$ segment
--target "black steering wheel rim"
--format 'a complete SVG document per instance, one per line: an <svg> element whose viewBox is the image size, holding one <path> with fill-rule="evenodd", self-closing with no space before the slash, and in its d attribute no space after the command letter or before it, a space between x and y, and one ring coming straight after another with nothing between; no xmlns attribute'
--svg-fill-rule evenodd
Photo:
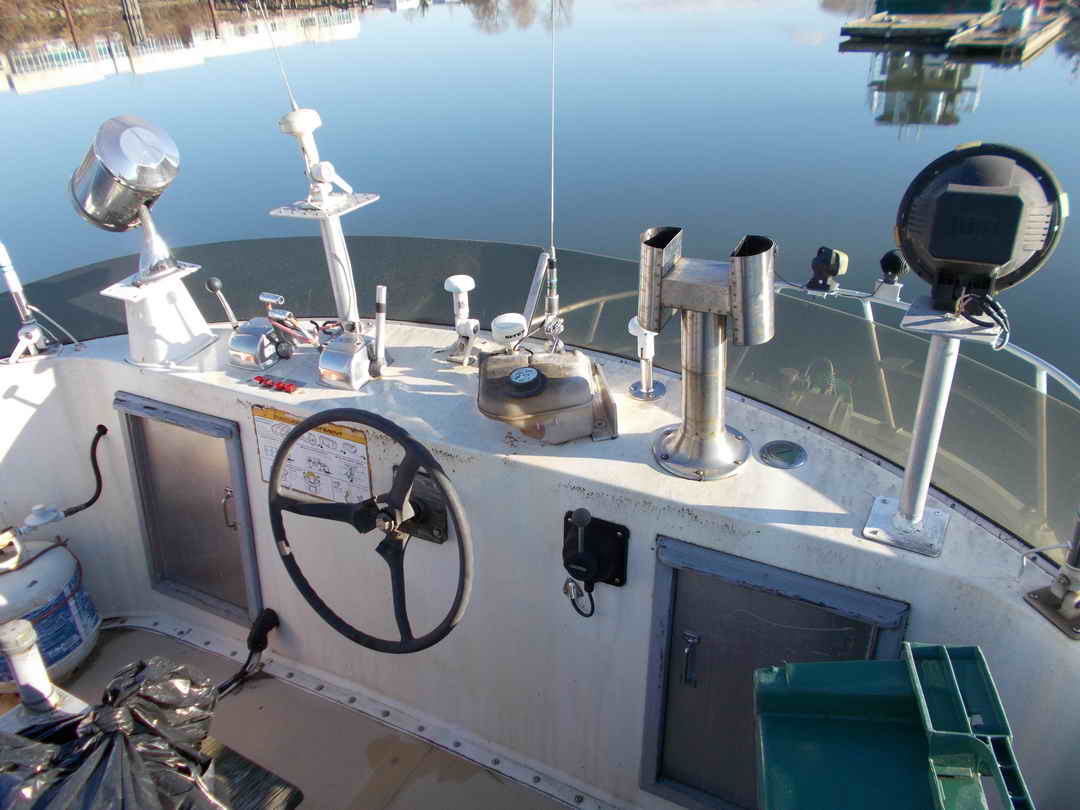
<svg viewBox="0 0 1080 810"><path fill-rule="evenodd" d="M379 415L359 409L341 408L321 412L303 420L292 429L277 450L270 473L269 490L270 520L277 550L293 583L316 613L337 632L360 646L380 652L394 654L415 653L432 646L446 637L460 621L470 601L473 577L473 551L471 534L459 496L440 465L428 450L401 427ZM404 588L404 553L409 539L398 530L388 531L376 550L390 567L395 616L402 637L399 641L377 637L363 632L344 619L321 598L307 579L296 560L286 534L282 515L284 511L349 523L360 533L374 529L374 512L382 502L393 508L394 502L406 500L418 469L425 469L443 496L459 552L459 573L455 597L447 614L435 628L420 637L413 637L407 613ZM289 451L303 435L318 427L334 422L347 422L366 426L384 434L405 450L405 458L399 466L390 492L360 504L322 503L311 504L284 496L278 491Z"/></svg>

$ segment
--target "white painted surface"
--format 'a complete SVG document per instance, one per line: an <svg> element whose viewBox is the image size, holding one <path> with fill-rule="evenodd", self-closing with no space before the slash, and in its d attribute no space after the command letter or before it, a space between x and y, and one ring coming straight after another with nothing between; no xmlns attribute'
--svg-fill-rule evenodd
<svg viewBox="0 0 1080 810"><path fill-rule="evenodd" d="M117 389L235 420L242 430L264 600L283 617L274 647L282 655L344 679L467 733L609 801L630 807L665 808L671 805L638 789L656 535L660 533L912 603L908 639L983 646L1010 717L1023 770L1041 807L1065 807L1080 787L1069 744L1080 723L1059 708L1080 658L1077 647L1022 602L1021 593L1050 579L1033 565L1018 582L1019 553L960 512L953 515L941 558L926 558L860 539L859 532L874 495L896 495L901 481L891 466L874 464L832 438L758 405L729 396L729 421L759 447L770 439L795 439L809 451L808 464L790 472L764 467L754 459L736 479L701 484L665 475L653 466L648 444L654 431L678 418L678 379L658 372L670 393L657 403L636 402L624 392L637 377L637 363L599 357L617 398L621 439L545 447L479 415L475 407L476 371L433 362L431 351L454 341L450 330L392 324L388 343L397 365L356 395L313 386L293 395L265 391L246 383L252 374L221 366L205 372L151 373L123 363L125 337L93 341L85 351L1 368L0 511L9 522L42 500L63 504L84 499L93 485L85 455L94 426L101 421L112 431L100 447L106 486L100 503L61 526L84 561L89 589L103 612L163 612L240 639L244 629L151 590L136 511L136 499L112 399ZM290 583L273 546L249 408L258 402L306 415L326 407L360 407L393 419L432 449L459 490L475 534L477 575L472 604L461 625L440 645L414 656L385 656L362 650L324 627ZM291 517L287 524L300 564L324 599L359 626L389 635L393 626L385 564L371 552L375 541L338 525ZM561 517L578 506L631 527L628 584L622 590L598 586L596 617L579 620L561 593ZM406 560L415 627L446 610L456 568L453 548L413 542ZM375 491L385 491L395 455L377 436L371 439ZM275 376L315 380L314 355L300 355L271 369ZM220 364L224 340L205 359Z"/></svg>

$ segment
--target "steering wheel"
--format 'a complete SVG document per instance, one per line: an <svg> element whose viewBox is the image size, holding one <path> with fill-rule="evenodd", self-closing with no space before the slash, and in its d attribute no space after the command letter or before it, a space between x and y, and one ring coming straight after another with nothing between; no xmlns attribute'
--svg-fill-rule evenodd
<svg viewBox="0 0 1080 810"><path fill-rule="evenodd" d="M318 615L337 632L363 647L385 653L415 653L432 646L446 637L462 618L470 599L474 571L471 533L457 492L430 451L399 426L376 414L359 409L341 408L321 412L298 423L286 437L276 453L270 474L269 493L270 517L276 546L293 583ZM373 636L358 630L327 605L310 584L298 565L285 532L282 512L342 522L351 525L362 535L379 528L385 534L374 549L389 566L395 618L400 635L397 641ZM281 494L280 485L289 451L306 433L331 422L348 422L366 426L384 434L404 449L405 454L395 473L390 491L359 503L301 501ZM404 571L404 556L410 537L401 527L416 474L421 467L427 472L444 499L458 547L459 568L456 594L447 614L433 630L418 638L414 636L407 611Z"/></svg>

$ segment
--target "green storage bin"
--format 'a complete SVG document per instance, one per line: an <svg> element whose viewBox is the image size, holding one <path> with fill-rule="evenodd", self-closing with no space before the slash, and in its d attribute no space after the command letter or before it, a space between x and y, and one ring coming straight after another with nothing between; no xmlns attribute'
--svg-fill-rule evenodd
<svg viewBox="0 0 1080 810"><path fill-rule="evenodd" d="M865 810L988 810L982 777L991 778L1004 807L1014 810L1036 810L1013 753L1011 729L980 648L904 643L902 661L850 661L787 665L756 670L754 677L755 709L757 717L760 810Z"/></svg>

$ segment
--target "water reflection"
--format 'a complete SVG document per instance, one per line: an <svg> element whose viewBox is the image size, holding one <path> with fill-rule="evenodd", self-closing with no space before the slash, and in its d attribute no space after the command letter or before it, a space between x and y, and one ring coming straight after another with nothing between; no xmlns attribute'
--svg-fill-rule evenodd
<svg viewBox="0 0 1080 810"><path fill-rule="evenodd" d="M67 0L73 9L69 14L46 13L45 5L31 2L20 13L14 0L0 0L0 46L8 52L0 55L0 88L23 94L95 82L121 73L143 74L201 65L208 59L272 48L270 34L278 47L342 41L358 37L363 15L385 12L423 15L431 5L454 4L462 0L371 0L304 8L286 8L285 0L269 3L272 13L263 14L263 6L244 2L173 3L148 6L144 11L139 0L121 0L107 11L96 7L91 14L81 14L75 0ZM549 30L552 1L560 25L570 24L572 0L464 0L480 30L493 34L515 27L523 30L539 22Z"/></svg>
<svg viewBox="0 0 1080 810"><path fill-rule="evenodd" d="M1073 20L1066 29L1056 44L1056 51L1065 57L1073 78L1080 76L1080 20Z"/></svg>
<svg viewBox="0 0 1080 810"><path fill-rule="evenodd" d="M559 25L570 24L573 0L547 0L543 3L536 0L467 0L467 4L474 16L481 30L491 33L497 33L513 27L522 29L527 28L540 21L546 28L550 28L551 2L556 4L555 10Z"/></svg>
<svg viewBox="0 0 1080 810"><path fill-rule="evenodd" d="M166 18L126 15L123 32L108 27L115 23L106 14L104 22L94 15L92 24L79 18L77 38L48 40L32 39L8 51L5 59L0 59L0 78L15 93L29 93L95 82L119 74L144 74L202 65L206 60L271 48L268 27L278 47L345 40L359 36L361 13L356 9L323 8L274 14L268 21L253 13L208 15L206 7L195 9L187 5Z"/></svg>
<svg viewBox="0 0 1080 810"><path fill-rule="evenodd" d="M922 126L954 126L960 123L961 115L976 112L982 97L984 67L1007 69L1029 64L1041 55L1041 51L1021 61L1005 61L998 57L979 58L949 54L939 47L849 40L839 44L840 53L871 53L867 83L867 103L877 125L898 127L900 136L917 135ZM1059 41L1058 50L1067 54L1067 42L1073 42L1073 72L1077 73L1077 60L1080 53L1080 28L1072 39Z"/></svg>

